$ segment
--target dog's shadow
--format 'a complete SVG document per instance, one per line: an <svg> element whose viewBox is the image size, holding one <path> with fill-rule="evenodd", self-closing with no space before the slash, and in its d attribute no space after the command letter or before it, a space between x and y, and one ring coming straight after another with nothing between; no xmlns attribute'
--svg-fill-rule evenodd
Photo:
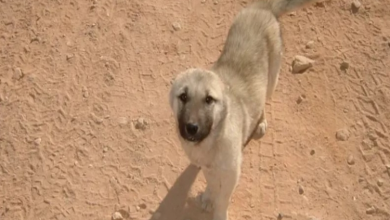
<svg viewBox="0 0 390 220"><path fill-rule="evenodd" d="M155 210L155 215L157 214L159 220L184 220L188 219L195 220L211 220L212 216L211 214L202 211L197 203L196 198L189 198L188 194L200 170L199 168L193 165L189 165L178 178L173 185L166 196L160 204L156 211ZM151 216L150 220L154 220L156 216Z"/></svg>

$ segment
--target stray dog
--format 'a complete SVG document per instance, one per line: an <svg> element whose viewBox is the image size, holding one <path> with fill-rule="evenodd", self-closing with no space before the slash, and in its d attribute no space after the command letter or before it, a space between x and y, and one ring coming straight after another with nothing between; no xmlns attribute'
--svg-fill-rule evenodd
<svg viewBox="0 0 390 220"><path fill-rule="evenodd" d="M213 220L228 220L228 207L231 196L238 182L241 170L242 156L242 150L251 139L259 139L265 134L267 127L267 121L265 115L265 103L271 96L277 84L280 69L283 45L278 20L280 15L317 0L262 0L253 3L241 11L236 17L229 31L222 53L210 70L197 68L189 69L179 74L174 80L171 88L169 102L174 114L181 143L184 150L193 165L201 167L207 182L207 187L201 196L202 208L213 211Z"/></svg>

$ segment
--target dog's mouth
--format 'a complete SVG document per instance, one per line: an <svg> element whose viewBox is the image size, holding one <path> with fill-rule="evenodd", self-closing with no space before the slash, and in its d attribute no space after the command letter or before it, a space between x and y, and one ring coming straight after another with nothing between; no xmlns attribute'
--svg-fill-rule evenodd
<svg viewBox="0 0 390 220"><path fill-rule="evenodd" d="M195 143L199 142L204 138L202 138L197 135L193 136L195 135L190 135L184 132L180 134L182 135L181 136L184 140Z"/></svg>
<svg viewBox="0 0 390 220"><path fill-rule="evenodd" d="M182 136L184 139L190 142L195 142L195 143L200 141L198 140L196 140L198 139L192 136L186 136L184 137Z"/></svg>

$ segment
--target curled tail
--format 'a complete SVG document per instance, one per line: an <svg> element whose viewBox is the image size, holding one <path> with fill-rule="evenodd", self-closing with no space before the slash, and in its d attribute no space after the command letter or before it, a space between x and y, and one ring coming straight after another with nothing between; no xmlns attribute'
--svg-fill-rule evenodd
<svg viewBox="0 0 390 220"><path fill-rule="evenodd" d="M275 16L275 17L279 17L283 14L289 12L290 12L298 8L300 8L309 3L315 2L318 0L259 0L254 3L254 7L259 7L272 12Z"/></svg>

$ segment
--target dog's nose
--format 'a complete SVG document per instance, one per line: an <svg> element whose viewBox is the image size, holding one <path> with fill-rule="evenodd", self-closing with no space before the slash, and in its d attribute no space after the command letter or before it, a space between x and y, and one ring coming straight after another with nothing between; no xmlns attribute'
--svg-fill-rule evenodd
<svg viewBox="0 0 390 220"><path fill-rule="evenodd" d="M198 129L198 125L190 123L186 124L186 129L187 133L191 135L195 135L197 133Z"/></svg>

